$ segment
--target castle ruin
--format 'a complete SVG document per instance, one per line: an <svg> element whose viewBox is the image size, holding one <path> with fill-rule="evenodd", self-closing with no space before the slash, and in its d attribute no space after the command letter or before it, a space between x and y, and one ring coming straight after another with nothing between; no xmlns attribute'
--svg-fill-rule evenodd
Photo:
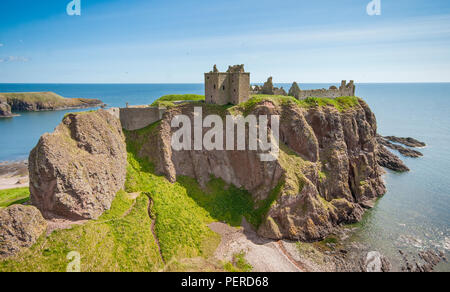
<svg viewBox="0 0 450 292"><path fill-rule="evenodd" d="M240 65L230 66L227 72L219 72L215 64L213 71L205 74L205 101L209 104L216 104L221 105L232 104L236 105L246 101L250 98L250 73L244 71L244 65Z"/></svg>
<svg viewBox="0 0 450 292"><path fill-rule="evenodd" d="M309 97L328 98L335 98L343 96L355 96L355 86L353 81L348 82L342 81L340 87L332 86L328 89L301 90L295 81L287 94L283 87L279 88L274 86L272 76L261 86L250 86L250 73L244 71L244 65L229 66L227 72L219 72L215 64L212 72L205 73L205 102L209 104L225 105L230 104L236 105L248 101L252 95L262 94L265 95L272 95L291 96L301 100ZM111 108L106 110L121 120L123 128L130 131L141 129L162 119L163 115L166 111L166 107L136 106L131 106L127 104L125 108ZM188 102L185 100L179 102L174 101L175 104Z"/></svg>
<svg viewBox="0 0 450 292"><path fill-rule="evenodd" d="M328 89L322 88L324 89L301 90L296 82L293 83L288 94L282 87L280 88L274 87L272 77L270 77L262 87L257 85L252 87L251 95L263 94L266 95L273 95L290 96L294 97L299 100L305 99L309 97L326 98L335 98L345 96L355 96L355 87L353 79L348 84L345 79L341 83L340 87L332 86Z"/></svg>
<svg viewBox="0 0 450 292"><path fill-rule="evenodd" d="M278 88L273 85L272 77L271 76L263 86L256 85L252 87L250 85L250 73L244 71L244 65L229 66L228 72L220 72L215 64L213 70L205 74L205 103L223 105L230 104L237 105L250 99L251 95L258 95L256 94L291 96L299 100L305 99L309 97L326 98L335 98L345 96L355 96L355 87L353 79L348 84L344 79L341 83L340 87L332 86L328 89L324 89L302 90L295 81L288 93L282 88Z"/></svg>

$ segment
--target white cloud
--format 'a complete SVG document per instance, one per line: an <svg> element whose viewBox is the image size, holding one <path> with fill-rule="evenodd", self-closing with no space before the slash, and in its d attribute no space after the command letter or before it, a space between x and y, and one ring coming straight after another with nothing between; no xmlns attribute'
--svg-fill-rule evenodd
<svg viewBox="0 0 450 292"><path fill-rule="evenodd" d="M0 47L3 47L5 45L2 43L0 43Z"/></svg>
<svg viewBox="0 0 450 292"><path fill-rule="evenodd" d="M0 63L17 62L28 62L29 60L30 59L25 57L19 56L11 56L4 58L0 58Z"/></svg>

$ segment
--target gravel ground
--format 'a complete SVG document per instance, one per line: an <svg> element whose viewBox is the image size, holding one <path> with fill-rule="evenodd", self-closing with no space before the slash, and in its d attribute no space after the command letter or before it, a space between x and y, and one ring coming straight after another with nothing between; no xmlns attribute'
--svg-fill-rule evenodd
<svg viewBox="0 0 450 292"><path fill-rule="evenodd" d="M235 228L223 223L213 223L208 226L215 232L218 233L222 236L222 240L218 248L215 253L215 257L219 260L224 261L231 261L234 255L244 251L246 255L245 257L248 262L253 268L253 272L301 272L300 267L287 256L278 245L276 241L267 240L262 238L256 234L244 219L243 228Z"/></svg>

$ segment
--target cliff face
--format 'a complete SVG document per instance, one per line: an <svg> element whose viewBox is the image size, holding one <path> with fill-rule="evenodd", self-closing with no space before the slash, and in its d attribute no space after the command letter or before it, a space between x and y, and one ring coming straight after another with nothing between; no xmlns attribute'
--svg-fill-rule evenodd
<svg viewBox="0 0 450 292"><path fill-rule="evenodd" d="M252 194L256 208L266 208L267 212L262 219L258 232L263 236L275 239L287 238L297 240L311 241L325 238L339 223L352 223L360 220L364 211L363 206L370 206L373 200L385 194L385 187L381 177L383 171L379 166L377 160L376 120L366 103L360 100L357 105L342 111L330 106L322 107L304 108L294 103L278 104L268 101L261 102L252 108L250 114L261 115L280 115L280 142L281 152L279 158L272 162L261 162L256 151L173 151L171 145L171 136L177 129L171 127L171 120L175 115L184 114L193 118L193 105L185 105L173 108L166 112L162 121L152 133L136 142L140 146L139 155L147 158L155 164L157 172L166 176L172 182L180 175L194 177L203 185L213 176L220 178L226 182L246 189ZM203 106L204 116L213 113L210 107Z"/></svg>
<svg viewBox="0 0 450 292"><path fill-rule="evenodd" d="M59 217L77 220L98 218L104 211L109 209L116 194L123 187L126 175L127 157L125 141L119 120L103 110L93 112L67 115L53 133L43 135L29 157L29 166L31 201L42 213L46 218Z"/></svg>
<svg viewBox="0 0 450 292"><path fill-rule="evenodd" d="M392 159L383 155L385 149L377 143L377 129L375 117L364 101L354 99L355 103L349 106L313 105L264 99L248 107L242 105L227 109L223 107L200 104L185 104L168 109L160 122L142 130L127 133L127 137L140 156L153 162L156 172L165 176L174 183L179 175L195 178L203 187L213 176L251 192L255 208L263 211L257 227L260 235L274 239L285 238L306 241L320 240L330 234L340 223L354 223L361 219L365 208L372 206L375 199L383 195L386 190L382 178L383 171L378 163L389 163ZM127 166L125 141L119 120L105 111L101 111L67 116L54 132L43 136L29 157L31 197L33 204L39 208L45 217L59 216L72 219L95 219L109 208L116 193L124 184ZM280 115L280 155L275 161L261 162L258 151L174 151L171 144L172 136L178 129L171 127L172 118L181 114L188 116L194 126L194 107L203 107L203 115L217 114L224 118L229 114ZM204 134L210 129L202 129Z"/></svg>

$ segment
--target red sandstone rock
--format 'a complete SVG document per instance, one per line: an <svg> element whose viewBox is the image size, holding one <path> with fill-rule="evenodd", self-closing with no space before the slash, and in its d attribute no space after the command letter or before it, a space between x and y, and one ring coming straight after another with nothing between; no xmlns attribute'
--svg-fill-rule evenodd
<svg viewBox="0 0 450 292"><path fill-rule="evenodd" d="M37 145L30 154L29 163L31 202L43 213L45 218L60 217L76 220L89 219L97 219L105 210L109 209L117 191L123 188L126 176L127 158L126 145L119 120L102 109L96 112L69 114L57 128L54 133L43 135Z"/></svg>

